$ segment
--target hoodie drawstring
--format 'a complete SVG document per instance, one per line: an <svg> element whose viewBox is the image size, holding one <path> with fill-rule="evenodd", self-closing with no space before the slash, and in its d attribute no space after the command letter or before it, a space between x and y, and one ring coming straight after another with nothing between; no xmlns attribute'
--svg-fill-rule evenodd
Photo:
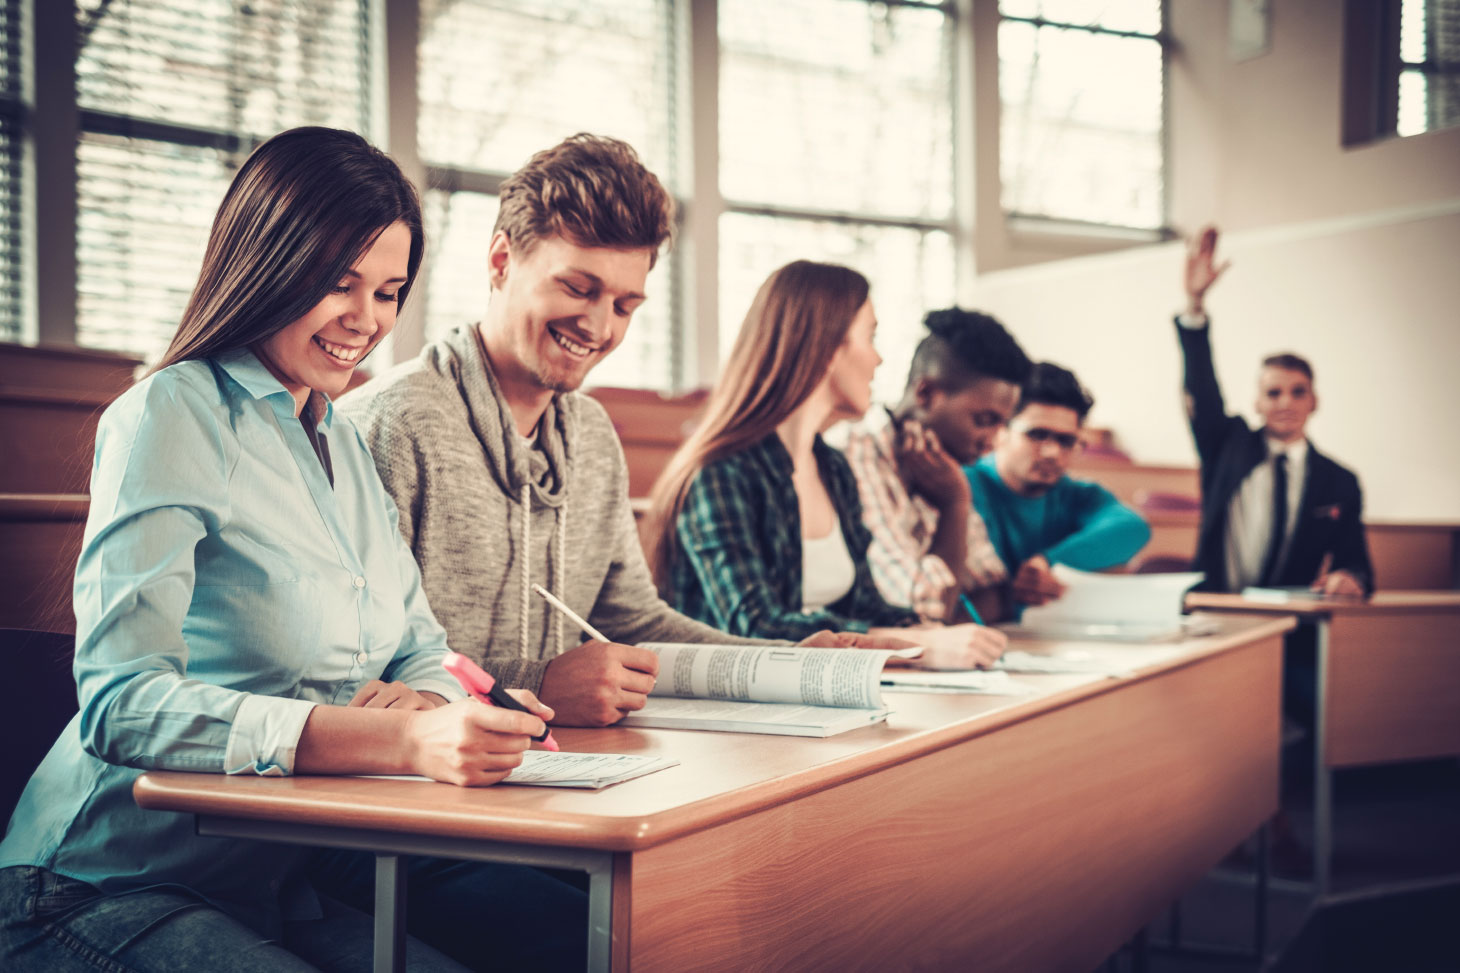
<svg viewBox="0 0 1460 973"><path fill-rule="evenodd" d="M521 561L522 565L521 602L519 633L519 657L525 659L529 657L529 647L528 643L531 579L530 537L531 503L530 484L524 483L522 489L522 505L523 509L521 535Z"/></svg>
<svg viewBox="0 0 1460 973"><path fill-rule="evenodd" d="M524 659L529 658L529 617L531 598L530 522L532 510L530 484L523 484L522 491L521 563L522 567L520 624L519 629L519 656ZM565 496L556 513L556 554L550 570L550 589L555 596L566 602L565 595L567 580L565 548L567 504ZM552 610L552 619L550 648L552 657L563 651L563 619L561 611Z"/></svg>
<svg viewBox="0 0 1460 973"><path fill-rule="evenodd" d="M566 574L565 539L566 531L567 499L565 490L561 504L557 509L557 551L553 570L554 594L566 604ZM563 637L563 612L553 611L553 630L552 643L556 648L556 652L564 652Z"/></svg>

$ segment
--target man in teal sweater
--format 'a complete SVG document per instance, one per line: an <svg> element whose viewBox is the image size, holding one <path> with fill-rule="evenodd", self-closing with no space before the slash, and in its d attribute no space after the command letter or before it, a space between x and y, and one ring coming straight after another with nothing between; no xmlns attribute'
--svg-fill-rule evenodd
<svg viewBox="0 0 1460 973"><path fill-rule="evenodd" d="M1094 400L1070 371L1048 362L1035 365L1012 419L997 434L993 451L966 470L972 489L974 505L986 523L990 539L1011 574L1011 598L1016 604L1039 605L1059 597L1064 588L1050 571L1059 562L1080 570L1100 570L1126 562L1149 541L1151 530L1142 518L1098 484L1071 478L1066 471L1081 447L1080 430Z"/></svg>

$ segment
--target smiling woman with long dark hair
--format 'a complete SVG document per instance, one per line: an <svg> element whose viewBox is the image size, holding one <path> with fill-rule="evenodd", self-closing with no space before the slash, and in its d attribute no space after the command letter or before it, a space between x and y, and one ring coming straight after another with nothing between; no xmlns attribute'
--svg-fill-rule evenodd
<svg viewBox="0 0 1460 973"><path fill-rule="evenodd" d="M511 771L551 711L523 692L533 716L468 701L441 669L447 643L421 592L417 568L397 532L395 513L356 429L330 406L361 361L390 333L420 265L424 245L419 198L393 161L353 133L305 127L280 134L257 148L235 176L212 227L200 277L170 348L151 372L107 409L98 426L88 522L73 591L77 630L75 670L80 708L25 789L0 850L0 964L8 970L139 969L285 970L370 968L370 918L339 899L360 899L350 865L282 845L199 837L189 815L140 810L130 797L134 778L150 769L271 776L299 773L418 774L463 785L493 784ZM505 934L493 939L495 961L538 915L563 927L547 944L571 958L525 954L520 961L539 968L582 959L582 892L541 872L425 861L410 881L424 922L459 911L463 942L434 944L468 964L481 957L477 924L488 915ZM411 969L460 969L440 951L413 941Z"/></svg>

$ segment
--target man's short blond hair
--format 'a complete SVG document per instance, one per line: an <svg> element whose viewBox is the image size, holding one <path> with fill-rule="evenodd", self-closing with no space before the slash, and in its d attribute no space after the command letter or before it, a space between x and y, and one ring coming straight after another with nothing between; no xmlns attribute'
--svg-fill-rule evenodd
<svg viewBox="0 0 1460 973"><path fill-rule="evenodd" d="M655 175L643 165L634 149L622 140L582 132L532 156L528 163L500 184L500 205L494 231L505 231L514 249L525 256L542 240L558 234L580 246L649 250L652 266L662 246L673 237L676 204Z"/></svg>

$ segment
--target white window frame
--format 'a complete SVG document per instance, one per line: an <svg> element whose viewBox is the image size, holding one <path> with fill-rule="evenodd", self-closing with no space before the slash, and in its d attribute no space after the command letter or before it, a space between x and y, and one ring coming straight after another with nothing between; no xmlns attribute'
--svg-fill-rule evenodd
<svg viewBox="0 0 1460 973"><path fill-rule="evenodd" d="M1171 196L1169 127L1169 65L1172 42L1167 27L1167 0L1160 0L1160 25L1156 34L1069 23L1038 17L1006 16L999 9L999 0L975 0L978 7L975 33L991 35L987 41L980 44L979 81L992 88L987 97L977 102L981 116L978 127L984 146L980 156L981 169L989 175L979 180L986 200L990 186L1002 227L1011 233L1044 238L1062 237L1114 246L1148 244L1175 239L1177 235L1170 227ZM1010 211L1002 207L1003 172L1000 143L1002 104L998 89L999 59L997 40L1000 25L1006 21L1103 35L1153 40L1160 45L1163 94L1161 110L1161 225L1154 228L1135 227L1119 224L1086 221ZM991 123L982 119L992 115Z"/></svg>
<svg viewBox="0 0 1460 973"><path fill-rule="evenodd" d="M724 200L719 192L719 71L718 0L669 0L676 4L680 62L688 67L679 78L675 184L680 188L681 224L676 245L678 278L655 284L676 301L674 385L682 389L713 382L719 367L719 219L723 213L736 212L844 223L944 230L952 235L955 255L954 280L961 299L971 292L974 275L974 182L969 161L974 145L972 10L977 0L883 0L897 6L942 8L953 22L953 127L954 207L947 219L894 218ZM34 279L39 315L33 334L42 344L76 343L76 149L83 116L77 105L75 64L65 57L28 58L37 91L26 144L32 160L27 206L34 229L34 261L24 271ZM426 166L419 153L417 83L418 0L373 0L374 44L373 139L396 158L406 175L421 189L443 186L494 194L506 174ZM22 0L35 25L32 51L75 50L74 5L50 0ZM413 357L423 344L425 300L408 304L391 351L392 361ZM166 123L148 123L177 136Z"/></svg>

